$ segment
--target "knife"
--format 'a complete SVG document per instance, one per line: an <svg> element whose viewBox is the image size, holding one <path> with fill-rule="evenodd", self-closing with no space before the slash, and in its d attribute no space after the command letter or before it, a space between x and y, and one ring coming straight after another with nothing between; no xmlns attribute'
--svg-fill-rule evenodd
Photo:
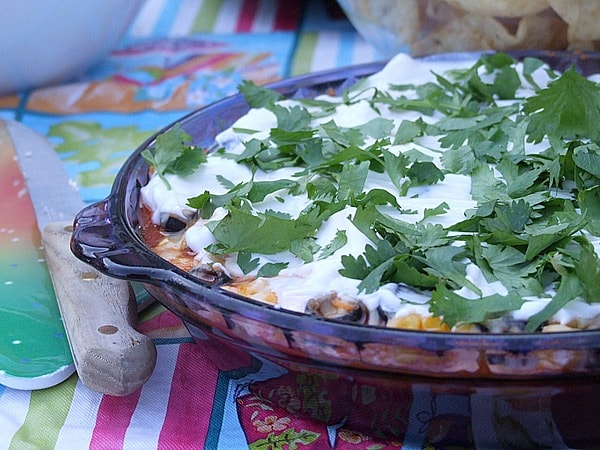
<svg viewBox="0 0 600 450"><path fill-rule="evenodd" d="M144 384L153 372L156 360L156 349L152 340L134 329L137 316L137 306L132 286L125 281L107 277L76 258L69 249L74 215L85 206L75 186L64 171L63 164L49 141L38 133L17 122L5 121L7 130L14 144L15 150L34 208L50 274L76 370L82 383L89 388L99 393L117 396L123 396L134 392Z"/></svg>

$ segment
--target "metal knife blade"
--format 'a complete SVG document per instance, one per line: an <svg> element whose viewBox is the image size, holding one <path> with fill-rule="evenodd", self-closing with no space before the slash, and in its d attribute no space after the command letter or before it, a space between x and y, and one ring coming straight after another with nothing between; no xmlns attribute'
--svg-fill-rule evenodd
<svg viewBox="0 0 600 450"><path fill-rule="evenodd" d="M74 185L69 179L59 158L48 140L36 132L17 122L6 121L7 130L14 144L19 164L23 173L34 208L54 289L77 372L82 383L93 390L105 394L122 396L133 392L143 385L154 369L156 358L156 349L151 339L133 329L138 312L131 286L127 282L104 276L75 257L69 249L74 215L85 206Z"/></svg>

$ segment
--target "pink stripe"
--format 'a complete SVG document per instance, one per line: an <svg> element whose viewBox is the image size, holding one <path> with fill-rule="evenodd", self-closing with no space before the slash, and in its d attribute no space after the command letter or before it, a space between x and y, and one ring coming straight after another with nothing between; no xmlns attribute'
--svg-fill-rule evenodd
<svg viewBox="0 0 600 450"><path fill-rule="evenodd" d="M208 362L199 354L196 344L181 344L171 386L171 390L164 423L158 441L158 449L195 449L204 448L205 440L209 427L213 401L218 377L218 369Z"/></svg>
<svg viewBox="0 0 600 450"><path fill-rule="evenodd" d="M124 84L139 86L143 86L141 82L132 78L128 78L128 77L122 74L117 74L113 76L112 76L111 80L117 83Z"/></svg>
<svg viewBox="0 0 600 450"><path fill-rule="evenodd" d="M140 333L146 333L160 329L166 328L173 329L182 328L183 326L182 322L175 314L167 310L163 312L152 318L139 323L136 328Z"/></svg>
<svg viewBox="0 0 600 450"><path fill-rule="evenodd" d="M235 59L239 59L239 55L234 53L217 53L212 55L197 57L191 57L192 62L184 62L170 68L158 79L152 82L151 85L156 85L164 82L164 80L175 77L179 77L183 75L192 74L202 69L217 69L226 65L235 63Z"/></svg>
<svg viewBox="0 0 600 450"><path fill-rule="evenodd" d="M258 0L244 0L242 6L240 16L236 28L236 32L240 33L247 32L251 31L253 23L256 17L258 10Z"/></svg>
<svg viewBox="0 0 600 450"><path fill-rule="evenodd" d="M274 31L291 31L296 30L300 19L304 4L304 0L296 0L291 2L283 1L279 1L275 18Z"/></svg>
<svg viewBox="0 0 600 450"><path fill-rule="evenodd" d="M141 389L127 396L119 397L103 395L97 414L96 423L93 432L89 447L90 450L111 450L123 447L126 432L140 397Z"/></svg>
<svg viewBox="0 0 600 450"><path fill-rule="evenodd" d="M239 56L233 53L224 52L211 55L201 59L196 63L189 66L185 72L179 72L174 74L174 76L179 76L183 73L188 74L193 73L201 69L209 68L210 69L215 69L220 67L226 64L231 64L230 61L236 57L239 59Z"/></svg>

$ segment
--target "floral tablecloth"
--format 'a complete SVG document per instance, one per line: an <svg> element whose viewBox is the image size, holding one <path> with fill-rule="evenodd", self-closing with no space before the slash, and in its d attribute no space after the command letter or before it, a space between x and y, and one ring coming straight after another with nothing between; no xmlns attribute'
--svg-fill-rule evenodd
<svg viewBox="0 0 600 450"><path fill-rule="evenodd" d="M556 402L542 402L525 388L482 405L466 396L437 392L417 382L401 396L379 403L366 387L351 394L374 421L385 422L387 416L405 427L397 434L411 437L400 442L377 433L365 434L341 422L331 427L316 419L334 415L335 411L314 409L326 392L336 396L335 382L318 384L310 377L295 382L302 392L284 384L273 386L273 395L258 396L214 366L205 357L176 316L154 302L140 313L138 328L157 343L157 365L151 377L141 389L123 398L91 392L74 374L50 387L29 389L0 386L0 449L272 449L333 448L337 449L444 448L449 435L477 449L480 430L492 430L486 445L501 448L563 448L564 424L571 422L566 406L572 399L555 394ZM49 139L87 204L106 197L114 177L129 154L150 135L193 110L235 93L241 81L247 79L261 84L295 75L379 60L378 54L359 37L331 0L147 0L123 40L107 59L80 78L55 86L0 97L0 119L22 122ZM35 298L50 288L32 212L18 167L0 129L0 208L11 213L0 215L0 316L10 302L32 302L28 321L41 306ZM12 349L24 342L0 330L0 375ZM587 429L593 433L600 409L591 402ZM45 330L50 335L64 343L64 331ZM30 294L36 282L43 289ZM312 409L315 414L297 414Z"/></svg>

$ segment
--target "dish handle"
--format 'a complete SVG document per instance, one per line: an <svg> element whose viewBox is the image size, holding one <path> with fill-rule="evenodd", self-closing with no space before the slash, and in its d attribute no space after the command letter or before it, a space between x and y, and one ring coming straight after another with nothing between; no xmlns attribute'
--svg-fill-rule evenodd
<svg viewBox="0 0 600 450"><path fill-rule="evenodd" d="M112 277L134 281L146 282L161 285L168 280L172 280L175 267L145 247L132 230L123 224L122 217L113 211L113 201L110 197L88 206L78 213L74 221L74 228L71 240L71 250L76 257L90 265L102 273Z"/></svg>

